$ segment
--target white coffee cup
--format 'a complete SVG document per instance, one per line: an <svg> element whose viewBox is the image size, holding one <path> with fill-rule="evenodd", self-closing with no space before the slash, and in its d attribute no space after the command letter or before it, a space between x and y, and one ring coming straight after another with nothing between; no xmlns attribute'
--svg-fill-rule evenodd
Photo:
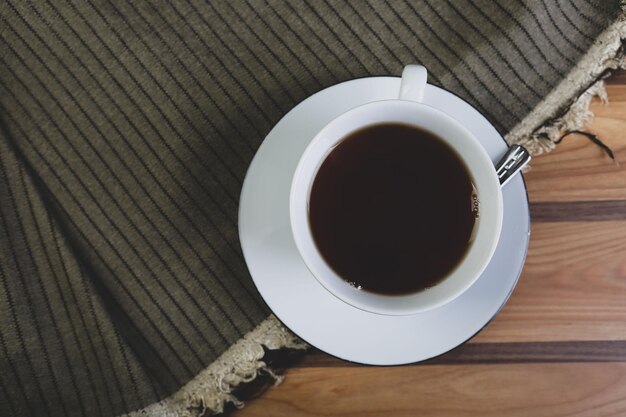
<svg viewBox="0 0 626 417"><path fill-rule="evenodd" d="M438 307L450 302L469 288L479 277L490 261L499 239L503 216L501 187L493 163L480 143L468 130L457 121L443 112L421 102L426 85L427 73L423 66L410 65L404 68L398 99L371 102L347 111L330 122L315 136L302 155L295 172L291 187L289 207L293 237L302 259L313 275L327 290L341 300L362 310L385 315L408 315ZM381 123L399 123L412 125L431 132L442 139L457 152L467 167L476 191L479 215L475 223L471 242L465 256L453 271L444 279L434 286L413 294L399 295L382 295L358 289L346 282L326 263L316 247L309 224L308 213L310 192L317 172L325 158L341 140L353 132L367 126Z"/></svg>

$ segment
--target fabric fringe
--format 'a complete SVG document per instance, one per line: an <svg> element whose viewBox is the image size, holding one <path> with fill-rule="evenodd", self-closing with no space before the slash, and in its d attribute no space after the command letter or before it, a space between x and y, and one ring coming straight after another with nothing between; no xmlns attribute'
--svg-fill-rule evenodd
<svg viewBox="0 0 626 417"><path fill-rule="evenodd" d="M592 99L597 96L604 102L609 101L603 80L611 69L626 68L626 56L624 52L624 43L626 39L626 1L622 1L622 10L619 18L600 35L594 44L564 80L519 123L504 137L509 144L519 144L526 147L532 154L536 155L553 150L559 137L565 132L581 129L592 121L594 115L589 109ZM569 103L565 107L561 103Z"/></svg>
<svg viewBox="0 0 626 417"><path fill-rule="evenodd" d="M276 386L282 382L283 376L277 374L263 362L264 348L273 349L307 349L308 345L295 336L282 325L274 315L270 316L226 351L221 356L175 393L159 402L150 405L143 409L124 415L128 417L156 416L161 417L196 417L221 413L226 403L231 402L238 408L243 406L243 402L233 395L233 390L238 386L252 381L261 373L269 374L274 380Z"/></svg>

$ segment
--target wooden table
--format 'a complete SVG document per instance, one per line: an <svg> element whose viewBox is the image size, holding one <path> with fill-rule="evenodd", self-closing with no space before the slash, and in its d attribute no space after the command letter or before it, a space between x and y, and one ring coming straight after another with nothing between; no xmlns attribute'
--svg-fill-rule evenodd
<svg viewBox="0 0 626 417"><path fill-rule="evenodd" d="M349 364L316 351L287 371L284 384L270 390L232 415L238 417L356 416L499 417L524 416L626 416L626 70L606 80L611 104L593 103L592 110L597 116L587 130L598 134L614 151L622 166L615 165L599 148L583 136L569 136L554 152L536 157L526 177L531 204L532 228L529 252L523 273L515 292L497 318L471 341L434 361L401 367L372 367Z"/></svg>

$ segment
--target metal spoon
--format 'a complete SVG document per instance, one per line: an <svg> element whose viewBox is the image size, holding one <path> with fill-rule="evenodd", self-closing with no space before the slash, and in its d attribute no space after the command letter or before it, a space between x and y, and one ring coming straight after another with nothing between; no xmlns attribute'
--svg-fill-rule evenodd
<svg viewBox="0 0 626 417"><path fill-rule="evenodd" d="M512 145L495 166L498 178L502 187L530 161L531 157L528 151L523 147L519 145Z"/></svg>

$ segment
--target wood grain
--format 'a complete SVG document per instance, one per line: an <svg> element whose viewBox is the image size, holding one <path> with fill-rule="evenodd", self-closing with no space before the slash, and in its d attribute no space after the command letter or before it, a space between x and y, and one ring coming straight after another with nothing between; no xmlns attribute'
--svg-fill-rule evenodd
<svg viewBox="0 0 626 417"><path fill-rule="evenodd" d="M402 417L406 416L451 417L475 416L488 417L555 417L559 416L602 417L626 415L626 363L595 363L591 364L530 364L508 365L443 365L404 367L295 368L286 373L289 389L271 389L264 396L247 405L237 416L257 417L322 417L342 416L346 417L387 416Z"/></svg>
<svg viewBox="0 0 626 417"><path fill-rule="evenodd" d="M608 221L603 222L532 223L529 252L522 276L510 300L493 322L474 338L473 342L557 341L576 340L626 340L626 221Z"/></svg>
<svg viewBox="0 0 626 417"><path fill-rule="evenodd" d="M411 364L405 366L421 366L451 364L503 364L526 363L558 363L581 362L626 362L626 339L616 341L585 341L563 342L527 342L505 343L466 343L445 354L423 362ZM340 367L363 366L359 364L348 362L315 349L309 353L298 363L298 367Z"/></svg>
<svg viewBox="0 0 626 417"><path fill-rule="evenodd" d="M622 220L626 220L626 200L601 200L599 201L583 201L561 202L534 202L530 204L531 217L533 222L593 221Z"/></svg>

